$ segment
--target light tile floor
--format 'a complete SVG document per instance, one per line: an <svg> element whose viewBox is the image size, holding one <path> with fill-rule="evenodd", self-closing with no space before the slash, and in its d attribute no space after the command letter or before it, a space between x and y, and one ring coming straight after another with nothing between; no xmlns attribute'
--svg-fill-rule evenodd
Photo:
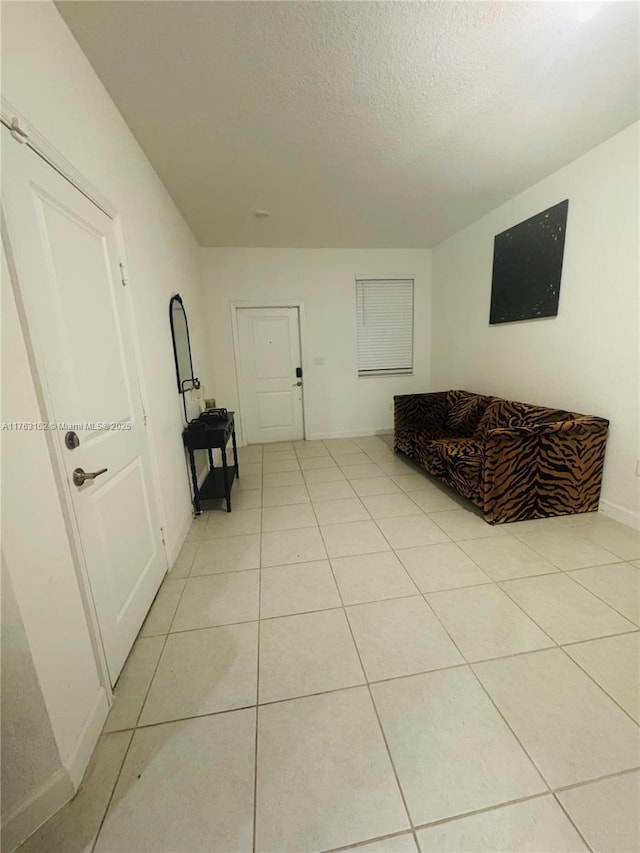
<svg viewBox="0 0 640 853"><path fill-rule="evenodd" d="M640 843L640 534L598 513L490 527L470 505L392 453L387 439L369 437L242 448L232 514L213 509L195 520L175 566L162 585L115 690L115 701L78 796L24 844L21 853L120 853L359 850L374 853L461 851L638 853Z"/></svg>

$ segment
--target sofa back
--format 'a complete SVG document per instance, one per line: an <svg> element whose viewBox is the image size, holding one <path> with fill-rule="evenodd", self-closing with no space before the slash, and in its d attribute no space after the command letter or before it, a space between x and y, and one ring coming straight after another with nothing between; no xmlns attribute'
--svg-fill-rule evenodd
<svg viewBox="0 0 640 853"><path fill-rule="evenodd" d="M447 409L444 425L446 432L452 436L472 437L487 406L493 398L489 396L484 396L461 390L449 390L446 397Z"/></svg>
<svg viewBox="0 0 640 853"><path fill-rule="evenodd" d="M493 428L515 426L523 424L539 424L570 420L581 416L576 413L501 398L493 397L488 404L476 428L475 435L479 437L484 436L488 430Z"/></svg>

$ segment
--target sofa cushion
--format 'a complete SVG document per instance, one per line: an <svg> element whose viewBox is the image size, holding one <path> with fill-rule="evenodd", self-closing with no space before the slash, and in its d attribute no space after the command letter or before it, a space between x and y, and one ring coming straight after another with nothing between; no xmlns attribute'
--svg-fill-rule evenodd
<svg viewBox="0 0 640 853"><path fill-rule="evenodd" d="M492 398L486 407L476 427L474 434L474 438L483 438L488 430L498 427L507 427L520 422L525 415L526 405L517 403L500 398Z"/></svg>
<svg viewBox="0 0 640 853"><path fill-rule="evenodd" d="M477 395L469 395L459 400L452 405L448 412L445 426L448 432L454 435L472 437L488 402L487 398Z"/></svg>
<svg viewBox="0 0 640 853"><path fill-rule="evenodd" d="M473 499L479 494L482 474L483 446L483 439L469 438L448 438L431 441L429 445L431 473L441 477L450 485L466 497Z"/></svg>

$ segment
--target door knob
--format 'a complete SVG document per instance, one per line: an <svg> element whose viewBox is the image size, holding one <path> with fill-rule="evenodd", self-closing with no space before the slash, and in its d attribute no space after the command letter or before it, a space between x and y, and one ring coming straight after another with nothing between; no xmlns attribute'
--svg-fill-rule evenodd
<svg viewBox="0 0 640 853"><path fill-rule="evenodd" d="M297 387L302 386L302 381L296 381L298 382L294 383L292 387Z"/></svg>
<svg viewBox="0 0 640 853"><path fill-rule="evenodd" d="M86 473L82 468L76 468L73 472L72 478L75 485L79 487L87 480L92 480L109 470L106 467L95 472Z"/></svg>

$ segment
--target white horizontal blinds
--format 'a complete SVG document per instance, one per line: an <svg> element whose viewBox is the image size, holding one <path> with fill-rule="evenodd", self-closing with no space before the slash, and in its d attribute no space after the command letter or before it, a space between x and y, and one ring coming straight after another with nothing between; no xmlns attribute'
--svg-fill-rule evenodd
<svg viewBox="0 0 640 853"><path fill-rule="evenodd" d="M413 321L414 281L409 279L356 279L357 335L358 375L413 373Z"/></svg>

